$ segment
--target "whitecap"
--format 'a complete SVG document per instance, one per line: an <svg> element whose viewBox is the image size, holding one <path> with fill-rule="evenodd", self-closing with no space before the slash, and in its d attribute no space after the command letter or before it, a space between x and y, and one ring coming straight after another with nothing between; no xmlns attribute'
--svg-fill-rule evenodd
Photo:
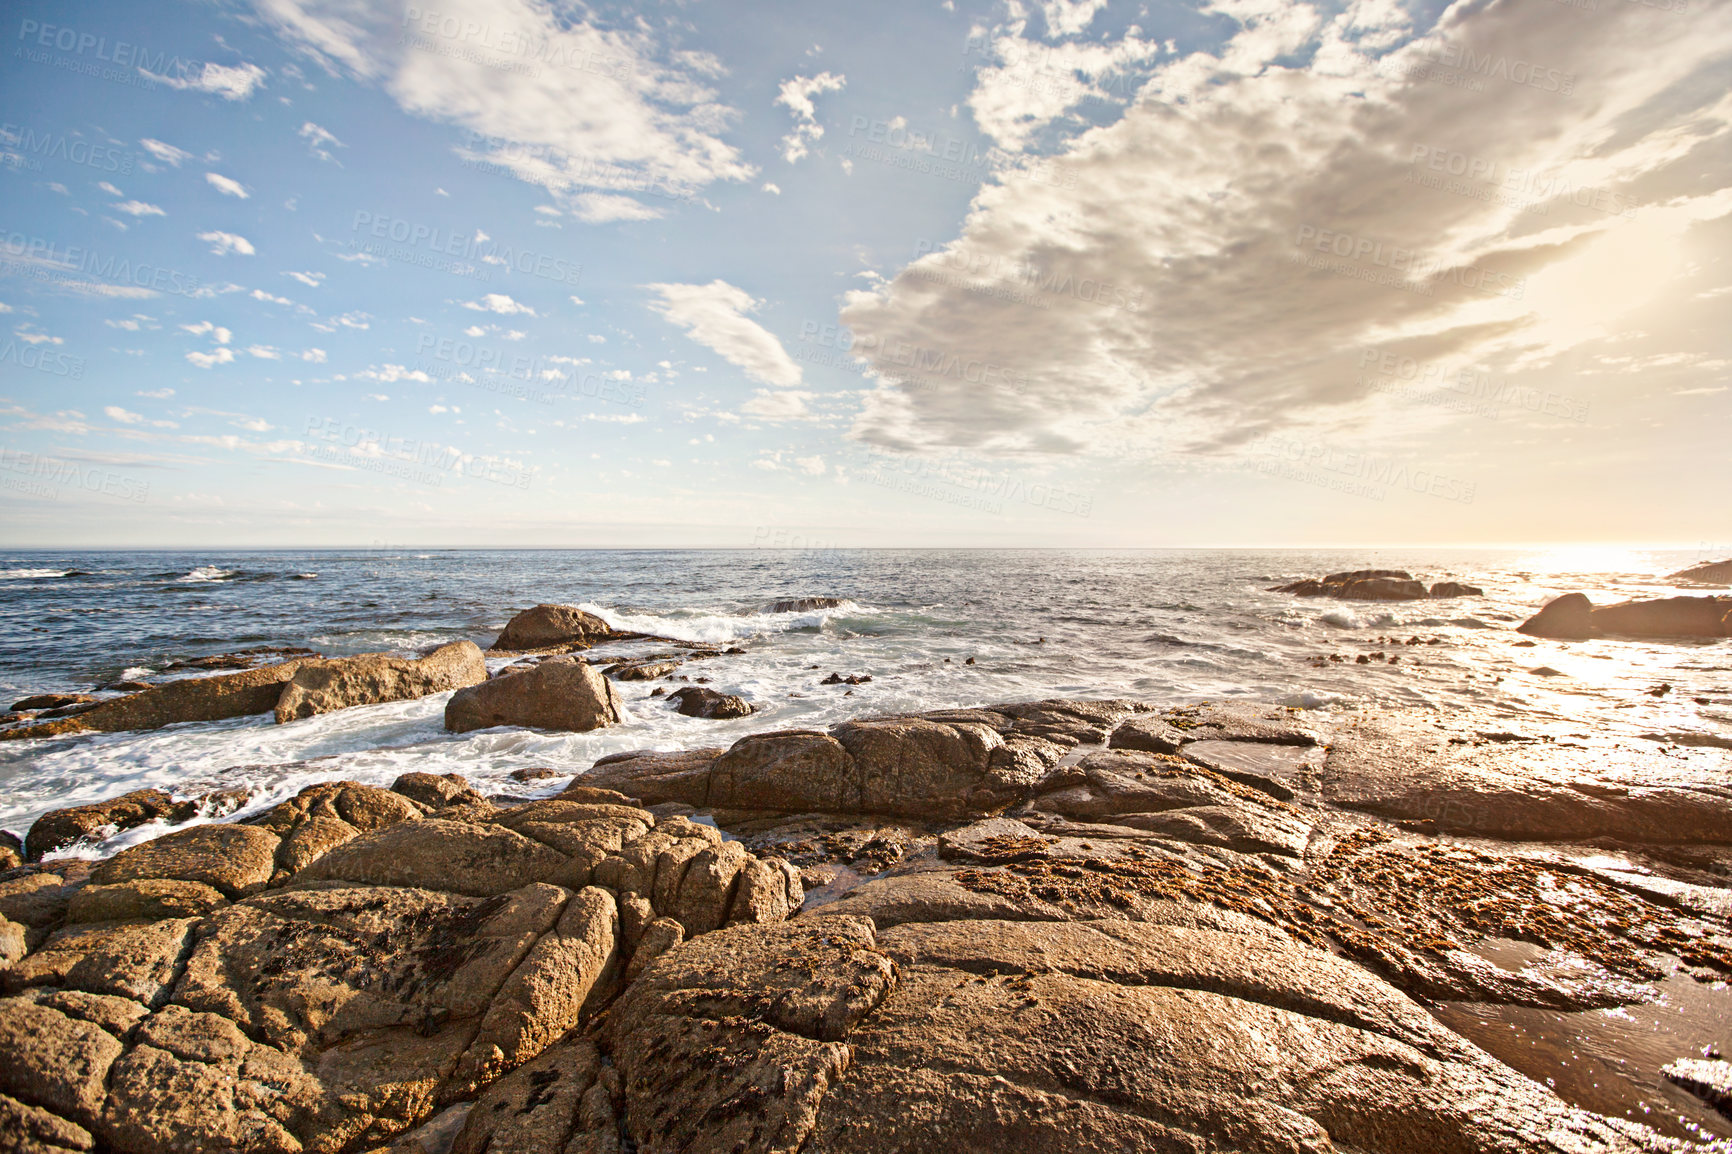
<svg viewBox="0 0 1732 1154"><path fill-rule="evenodd" d="M1340 628L1353 629L1364 627L1364 623L1351 613L1337 610L1323 613L1318 620L1322 623Z"/></svg>
<svg viewBox="0 0 1732 1154"><path fill-rule="evenodd" d="M201 582L212 582L226 580L239 574L237 570L225 570L215 566L199 566L175 580L182 583Z"/></svg>
<svg viewBox="0 0 1732 1154"><path fill-rule="evenodd" d="M868 614L876 611L845 600L840 606L826 609L777 613L741 613L682 611L666 614L649 613L633 614L585 602L577 607L598 617L617 630L651 634L677 640L715 644L769 634L821 627L833 617Z"/></svg>
<svg viewBox="0 0 1732 1154"><path fill-rule="evenodd" d="M13 580L51 578L58 578L70 575L73 570L41 569L10 569L0 571L0 579Z"/></svg>

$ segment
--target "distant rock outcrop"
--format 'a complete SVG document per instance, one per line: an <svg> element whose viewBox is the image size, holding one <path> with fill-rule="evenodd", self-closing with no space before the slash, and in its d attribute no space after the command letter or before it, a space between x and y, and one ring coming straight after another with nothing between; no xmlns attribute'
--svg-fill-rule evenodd
<svg viewBox="0 0 1732 1154"><path fill-rule="evenodd" d="M1732 585L1732 558L1724 561L1703 563L1672 574L1668 579L1682 583L1714 585Z"/></svg>
<svg viewBox="0 0 1732 1154"><path fill-rule="evenodd" d="M1475 586L1452 582L1434 583L1429 590L1408 572L1401 570L1366 569L1329 574L1320 579L1309 579L1271 588L1270 592L1282 592L1302 596L1331 597L1340 599L1378 601L1438 599L1483 595L1483 590Z"/></svg>
<svg viewBox="0 0 1732 1154"><path fill-rule="evenodd" d="M542 604L514 615L490 648L496 651L522 651L564 646L584 647L619 636L603 619L573 606L554 604Z"/></svg>
<svg viewBox="0 0 1732 1154"><path fill-rule="evenodd" d="M1732 597L1679 597L1627 602L1595 609L1585 594L1571 592L1548 603L1537 614L1517 628L1520 633L1557 639L1578 640L1609 636L1668 638L1711 638L1732 637Z"/></svg>
<svg viewBox="0 0 1732 1154"><path fill-rule="evenodd" d="M829 597L810 597L808 598L778 600L764 607L761 611L766 613L805 612L824 609L838 608L846 603L844 599Z"/></svg>

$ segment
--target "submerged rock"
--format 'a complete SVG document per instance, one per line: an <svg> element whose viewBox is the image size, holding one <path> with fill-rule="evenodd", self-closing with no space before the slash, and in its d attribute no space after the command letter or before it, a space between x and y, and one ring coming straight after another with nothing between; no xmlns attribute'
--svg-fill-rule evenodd
<svg viewBox="0 0 1732 1154"><path fill-rule="evenodd" d="M283 689L274 709L278 724L355 706L411 699L474 685L488 679L485 660L479 647L467 640L439 647L421 659L405 659L375 653L336 659L309 659L301 663Z"/></svg>
<svg viewBox="0 0 1732 1154"><path fill-rule="evenodd" d="M847 602L843 599L830 597L810 597L805 598L778 600L767 605L759 612L768 613L803 612L842 607Z"/></svg>
<svg viewBox="0 0 1732 1154"><path fill-rule="evenodd" d="M582 732L618 723L621 717L619 697L611 682L598 670L568 657L554 657L527 670L492 679L456 692L446 705L444 725L452 733L499 726L514 726Z"/></svg>

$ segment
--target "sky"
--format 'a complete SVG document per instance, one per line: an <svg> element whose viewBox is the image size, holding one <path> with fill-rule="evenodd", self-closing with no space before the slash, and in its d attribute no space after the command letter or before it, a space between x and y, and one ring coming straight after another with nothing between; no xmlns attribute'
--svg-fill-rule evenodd
<svg viewBox="0 0 1732 1154"><path fill-rule="evenodd" d="M1299 546L1620 542L1732 551L1732 5L1704 0L1062 0L573 4L520 0L211 0L67 5L24 2L0 21L0 547L401 547Z"/></svg>

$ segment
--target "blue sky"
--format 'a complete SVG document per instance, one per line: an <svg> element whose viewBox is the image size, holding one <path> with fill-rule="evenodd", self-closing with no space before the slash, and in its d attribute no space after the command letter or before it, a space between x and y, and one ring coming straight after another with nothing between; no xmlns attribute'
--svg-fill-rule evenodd
<svg viewBox="0 0 1732 1154"><path fill-rule="evenodd" d="M0 541L11 546L522 545L538 546L1169 545L1631 541L1696 545L1725 534L1732 194L1732 13L1693 0L1433 3L1246 1L581 6L495 0L423 5L264 0L254 3L14 5L1 58Z"/></svg>

